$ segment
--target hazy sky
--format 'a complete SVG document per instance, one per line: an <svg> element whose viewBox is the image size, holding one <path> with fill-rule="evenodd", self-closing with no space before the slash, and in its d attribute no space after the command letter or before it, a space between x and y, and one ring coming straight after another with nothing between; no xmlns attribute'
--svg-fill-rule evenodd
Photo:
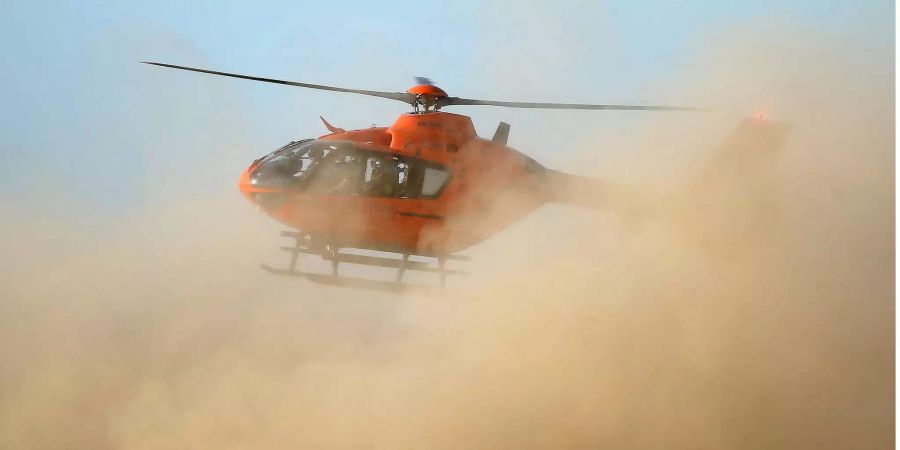
<svg viewBox="0 0 900 450"><path fill-rule="evenodd" d="M0 122L0 226L0 423L1 448L465 448L811 448L885 448L893 437L894 343L894 4L889 1L596 2L407 2L286 2L260 7L223 2L51 3L0 1ZM451 95L502 100L701 105L716 110L706 114L545 111L460 107L446 110L471 116L480 135L489 137L501 119L511 124L510 143L552 169L625 183L638 195L599 194L600 199L629 206L637 215L551 204L466 252L472 277L450 280L444 295L400 296L326 287L265 274L256 264L283 264L281 225L257 211L237 193L236 178L252 160L287 141L326 133L318 115L345 129L389 124L409 107L398 102L231 79L142 65L142 59L363 89L404 91L416 76L429 76ZM741 119L759 110L793 126L781 149L762 148L753 134L724 142ZM394 274L357 267L359 276L392 280ZM307 258L303 269L329 271L328 262Z"/></svg>
<svg viewBox="0 0 900 450"><path fill-rule="evenodd" d="M0 13L0 56L3 60L0 150L3 157L0 186L10 199L24 200L49 187L64 191L66 198L115 210L141 201L154 190L153 171L204 166L224 171L232 180L250 160L291 139L324 133L317 117L320 113L339 126L350 128L389 124L405 108L403 104L170 71L136 64L143 59L341 86L403 91L416 75L429 76L452 95L507 100L696 104L698 99L685 97L675 82L703 52L723 36L753 36L757 31L776 44L783 30L787 46L799 28L890 58L893 53L893 3L886 0L858 2L778 1L743 2L570 2L562 4L507 2L303 2L173 2L1 2ZM556 145L562 137L576 140L588 128L592 135L639 128L646 116L628 113L588 113L517 111L489 108L457 108L452 111L472 115L480 134L489 136L499 119L513 124L510 143L554 168ZM222 146L241 147L232 160L214 156ZM172 166L151 167L168 159Z"/></svg>

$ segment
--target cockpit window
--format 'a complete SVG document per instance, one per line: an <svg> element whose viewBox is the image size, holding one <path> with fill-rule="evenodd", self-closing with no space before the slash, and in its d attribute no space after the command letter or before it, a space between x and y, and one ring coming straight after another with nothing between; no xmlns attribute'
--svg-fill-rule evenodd
<svg viewBox="0 0 900 450"><path fill-rule="evenodd" d="M258 160L256 168L250 176L251 185L269 188L288 188L321 194L344 195L358 195L397 198L436 198L441 194L450 177L450 173L442 166L426 161L358 148L352 142L335 141L306 140L291 143Z"/></svg>
<svg viewBox="0 0 900 450"><path fill-rule="evenodd" d="M362 161L355 148L344 145L329 145L329 154L325 157L321 158L322 162L308 187L309 192L326 194L349 195L357 195L362 171Z"/></svg>
<svg viewBox="0 0 900 450"><path fill-rule="evenodd" d="M268 162L278 157L284 157L292 155L299 151L300 149L304 149L312 144L313 140L307 138L306 140L294 141L280 148L257 160L256 163L260 164L263 163Z"/></svg>

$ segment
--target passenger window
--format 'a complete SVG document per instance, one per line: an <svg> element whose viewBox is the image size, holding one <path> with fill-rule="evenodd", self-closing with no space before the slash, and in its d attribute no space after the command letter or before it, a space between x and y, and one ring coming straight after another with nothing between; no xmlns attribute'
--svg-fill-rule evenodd
<svg viewBox="0 0 900 450"><path fill-rule="evenodd" d="M409 164L403 161L397 161L397 178L398 188L396 194L397 197L402 198L407 198L409 190L408 188L409 172L410 169Z"/></svg>
<svg viewBox="0 0 900 450"><path fill-rule="evenodd" d="M442 166L417 159L360 149L343 143L329 143L325 145L314 146L308 151L297 153L292 160L296 164L289 169L295 179L297 188L306 190L310 193L340 195L361 195L374 197L415 199L420 198L436 198L441 193L451 177L450 172Z"/></svg>
<svg viewBox="0 0 900 450"><path fill-rule="evenodd" d="M364 183L365 195L380 197L392 197L397 190L398 180L396 162L391 159L385 159L375 156L367 158L366 169L364 175Z"/></svg>
<svg viewBox="0 0 900 450"><path fill-rule="evenodd" d="M424 175L421 192L423 197L432 197L439 193L449 177L448 172L444 170L426 167L424 171Z"/></svg>

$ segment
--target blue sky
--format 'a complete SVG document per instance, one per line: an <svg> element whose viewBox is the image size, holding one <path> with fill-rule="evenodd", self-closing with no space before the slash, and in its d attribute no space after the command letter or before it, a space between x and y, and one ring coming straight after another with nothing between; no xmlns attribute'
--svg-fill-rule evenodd
<svg viewBox="0 0 900 450"><path fill-rule="evenodd" d="M776 43L780 27L802 28L893 59L893 3L888 1L847 2L799 1L722 2L705 0L692 2L239 2L163 2L126 4L118 2L3 2L0 6L0 56L3 60L0 151L5 162L0 173L4 198L21 200L51 192L59 207L72 202L109 211L129 210L164 190L173 195L179 188L159 184L161 174L176 173L180 188L199 192L233 189L233 180L247 162L290 139L324 133L317 115L349 128L388 124L406 107L389 102L197 75L139 65L136 61L152 60L333 85L384 90L405 90L416 75L429 76L452 95L503 100L677 103L692 103L676 90L654 89L681 73L715 41L732 33L751 33L757 25ZM584 116L571 113L459 108L452 111L473 116L480 134L489 135L500 119L513 123L511 144L551 166L565 163L550 149L561 135L572 135L583 129L613 132L627 125L640 126L641 117Z"/></svg>

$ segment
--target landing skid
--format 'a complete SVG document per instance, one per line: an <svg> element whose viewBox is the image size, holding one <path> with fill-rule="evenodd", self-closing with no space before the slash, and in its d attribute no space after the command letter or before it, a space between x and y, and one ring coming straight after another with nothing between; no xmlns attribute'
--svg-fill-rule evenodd
<svg viewBox="0 0 900 450"><path fill-rule="evenodd" d="M283 269L277 269L262 263L260 267L267 272L277 275L299 277L314 283L332 286L350 288L396 293L426 293L433 292L435 288L431 286L374 280L343 276L337 276L325 274Z"/></svg>
<svg viewBox="0 0 900 450"><path fill-rule="evenodd" d="M434 289L430 286L404 283L403 278L406 271L418 271L439 274L440 287L444 289L447 275L468 275L463 271L446 268L446 260L469 261L468 257L461 255L423 255L388 249L345 246L341 248L332 243L323 243L306 233L290 231L282 231L282 236L294 238L294 246L279 247L290 254L290 263L286 269L278 269L265 264L260 265L262 269L272 274L304 278L312 282L334 286L398 293L409 292L426 292ZM375 267L397 268L395 281L383 281L339 275L339 263L345 263ZM315 255L331 262L332 274L326 274L297 270L300 254ZM395 258L347 253L341 253L341 249L353 249L387 251L400 254L401 258ZM410 260L410 256L434 258L437 262L437 268L424 261Z"/></svg>

